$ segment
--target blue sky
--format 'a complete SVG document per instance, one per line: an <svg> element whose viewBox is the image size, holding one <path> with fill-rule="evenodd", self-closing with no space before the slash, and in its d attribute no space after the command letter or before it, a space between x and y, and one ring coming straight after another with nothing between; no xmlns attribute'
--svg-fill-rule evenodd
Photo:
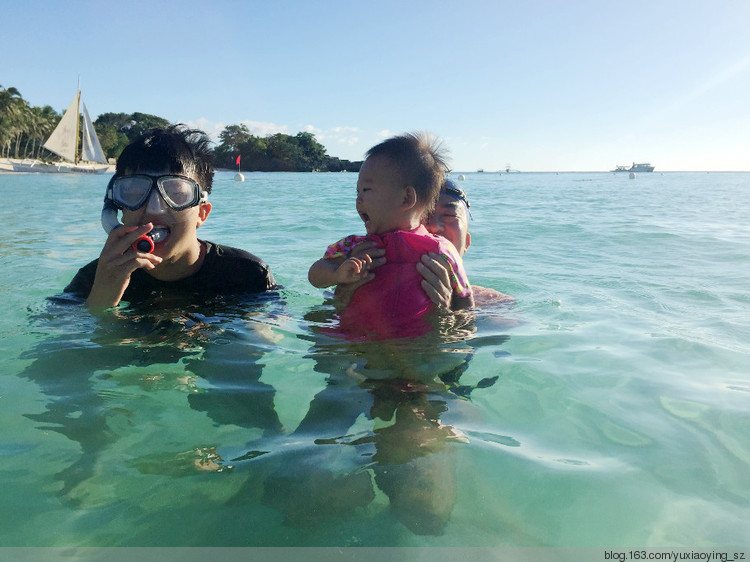
<svg viewBox="0 0 750 562"><path fill-rule="evenodd" d="M51 105L60 112L70 103L80 75L84 100L93 118L104 112L144 112L197 126L216 136L225 125L246 123L254 133L313 131L330 155L355 160L386 135L425 129L442 138L451 153L454 171L499 170L508 165L523 171L602 171L635 161L649 161L660 170L750 170L750 4L747 0L443 1L236 0L83 1L0 0L0 86L17 88L31 105Z"/></svg>

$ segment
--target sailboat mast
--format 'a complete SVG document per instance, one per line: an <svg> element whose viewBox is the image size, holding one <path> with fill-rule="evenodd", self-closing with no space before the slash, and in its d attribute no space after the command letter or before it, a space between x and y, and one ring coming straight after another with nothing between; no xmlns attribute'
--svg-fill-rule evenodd
<svg viewBox="0 0 750 562"><path fill-rule="evenodd" d="M75 118L76 126L75 146L74 151L74 164L78 165L79 161L79 150L78 150L80 134L80 76L78 76L77 97L76 120Z"/></svg>

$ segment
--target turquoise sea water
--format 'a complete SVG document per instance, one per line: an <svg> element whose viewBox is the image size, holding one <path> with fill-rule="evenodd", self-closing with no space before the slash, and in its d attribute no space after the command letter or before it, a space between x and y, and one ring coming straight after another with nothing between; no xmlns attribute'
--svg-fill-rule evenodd
<svg viewBox="0 0 750 562"><path fill-rule="evenodd" d="M307 268L332 241L363 230L354 210L355 174L247 174L243 184L227 172L216 174L211 218L201 229L202 238L247 249L266 260L285 289L275 298L183 308L168 303L149 311L122 310L120 316L96 320L78 307L48 303L85 263L97 256L105 237L98 218L107 177L0 174L0 466L1 546L495 546L634 547L747 545L750 523L750 173L720 173L588 174L467 174L462 184L472 202L472 244L464 260L471 282L514 295L515 307L480 309L467 329L445 328L446 337L394 345L351 346L333 342L319 332L333 318L323 293L306 283Z"/></svg>

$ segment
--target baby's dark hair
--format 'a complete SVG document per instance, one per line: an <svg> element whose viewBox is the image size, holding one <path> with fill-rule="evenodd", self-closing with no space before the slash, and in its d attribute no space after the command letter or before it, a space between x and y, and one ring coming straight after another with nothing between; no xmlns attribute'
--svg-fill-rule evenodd
<svg viewBox="0 0 750 562"><path fill-rule="evenodd" d="M140 171L167 169L170 173L187 175L195 179L206 192L211 193L214 172L213 159L213 152L210 147L210 140L203 131L188 128L180 123L163 128L150 129L136 139L123 150L117 161L116 174L121 175L136 173Z"/></svg>
<svg viewBox="0 0 750 562"><path fill-rule="evenodd" d="M405 182L405 186L411 186L415 189L418 201L425 206L425 217L434 210L444 181L447 168L447 152L438 139L424 132L408 133L390 138L369 149L365 157L384 156L392 160L398 168Z"/></svg>

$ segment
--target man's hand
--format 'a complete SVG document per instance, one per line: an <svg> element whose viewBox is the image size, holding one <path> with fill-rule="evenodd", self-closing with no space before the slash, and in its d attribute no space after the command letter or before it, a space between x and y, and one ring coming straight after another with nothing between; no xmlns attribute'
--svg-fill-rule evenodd
<svg viewBox="0 0 750 562"><path fill-rule="evenodd" d="M441 309L457 311L461 309L472 308L474 304L473 293L466 297L460 297L454 294L450 280L449 271L441 257L434 252L430 252L421 256L421 262L416 265L418 272L422 275L423 279L421 285L430 300Z"/></svg>
<svg viewBox="0 0 750 562"><path fill-rule="evenodd" d="M416 263L417 270L423 278L421 285L430 300L440 308L451 309L451 304L453 291L450 281L448 270L443 262L436 253L431 252L421 256L421 263Z"/></svg>
<svg viewBox="0 0 750 562"><path fill-rule="evenodd" d="M89 308L96 309L102 309L115 306L119 303L129 283L132 272L140 268L152 271L163 259L153 254L142 253L130 248L136 239L152 230L153 225L149 223L141 226L121 226L111 231L103 248L99 258L93 286L86 303Z"/></svg>

